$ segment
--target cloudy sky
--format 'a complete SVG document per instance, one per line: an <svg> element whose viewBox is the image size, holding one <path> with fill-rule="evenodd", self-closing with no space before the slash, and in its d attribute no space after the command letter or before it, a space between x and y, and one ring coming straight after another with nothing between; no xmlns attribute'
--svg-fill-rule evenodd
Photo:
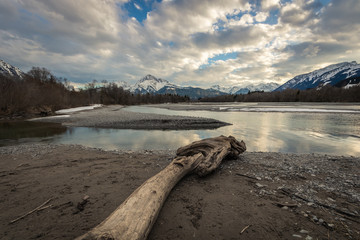
<svg viewBox="0 0 360 240"><path fill-rule="evenodd" d="M255 0L251 1L237 0L147 0L139 1L111 0L0 0L0 58L24 71L30 70L32 66L45 67L58 77L65 77L74 82L88 82L92 80L126 81L132 84L147 74L166 79L176 84L209 87L215 84L226 86L242 85L250 83L271 82L282 83L298 74L305 73L335 63L346 61L360 61L360 0Z"/></svg>

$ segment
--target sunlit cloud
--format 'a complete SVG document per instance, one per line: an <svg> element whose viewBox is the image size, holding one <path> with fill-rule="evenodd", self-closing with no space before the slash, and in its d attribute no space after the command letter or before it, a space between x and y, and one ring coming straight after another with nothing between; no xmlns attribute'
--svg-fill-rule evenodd
<svg viewBox="0 0 360 240"><path fill-rule="evenodd" d="M310 1L300 0L284 1L274 0L252 1L238 0L218 1L214 0L200 1L171 1L149 0L145 1L111 0L98 1L94 0L46 0L0 0L0 58L26 71L33 66L46 67L59 77L65 77L76 83L83 84L93 80L126 81L132 84L148 73L180 85L190 85L206 87L216 84L231 86L247 83L274 82L282 83L296 75L313 70L320 66L345 61L360 61L360 4L359 0L314 0Z"/></svg>

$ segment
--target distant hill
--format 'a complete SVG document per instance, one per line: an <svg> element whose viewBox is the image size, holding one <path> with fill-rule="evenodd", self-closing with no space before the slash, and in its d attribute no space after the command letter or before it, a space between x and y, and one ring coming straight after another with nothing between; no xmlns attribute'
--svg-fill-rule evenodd
<svg viewBox="0 0 360 240"><path fill-rule="evenodd" d="M341 84L339 85L337 84L347 79L350 79L360 77L360 65L355 61L350 62L345 62L331 65L321 69L305 74L299 75L288 81L284 84L274 90L279 91L287 89L298 89L302 90L320 87L320 88L327 85L336 86L341 86L345 87L346 85Z"/></svg>
<svg viewBox="0 0 360 240"><path fill-rule="evenodd" d="M8 76L20 78L20 79L23 78L24 74L20 69L11 65L0 59L0 74Z"/></svg>

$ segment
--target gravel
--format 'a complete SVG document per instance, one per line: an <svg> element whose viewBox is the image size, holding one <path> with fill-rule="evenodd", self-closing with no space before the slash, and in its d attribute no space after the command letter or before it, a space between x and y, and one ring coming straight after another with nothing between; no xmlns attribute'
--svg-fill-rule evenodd
<svg viewBox="0 0 360 240"><path fill-rule="evenodd" d="M180 116L174 116L154 114L131 112L123 110L123 106L115 105L110 106L106 106L89 111L84 111L72 113L68 115L52 117L48 117L33 119L32 121L54 122L61 123L66 126L90 127L116 128L121 129L170 129L174 130L179 129L212 129L231 124L207 118Z"/></svg>

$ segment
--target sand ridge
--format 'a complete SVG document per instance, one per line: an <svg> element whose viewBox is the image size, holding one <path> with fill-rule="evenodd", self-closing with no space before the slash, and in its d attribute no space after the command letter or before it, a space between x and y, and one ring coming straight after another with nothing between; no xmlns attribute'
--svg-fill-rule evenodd
<svg viewBox="0 0 360 240"><path fill-rule="evenodd" d="M118 105L108 105L88 111L70 112L62 116L61 115L41 118L32 119L32 121L57 122L66 126L89 127L106 128L129 129L156 129L170 130L182 129L180 130L189 129L213 129L231 124L213 119L199 117L177 116L134 112L123 110L124 106Z"/></svg>

